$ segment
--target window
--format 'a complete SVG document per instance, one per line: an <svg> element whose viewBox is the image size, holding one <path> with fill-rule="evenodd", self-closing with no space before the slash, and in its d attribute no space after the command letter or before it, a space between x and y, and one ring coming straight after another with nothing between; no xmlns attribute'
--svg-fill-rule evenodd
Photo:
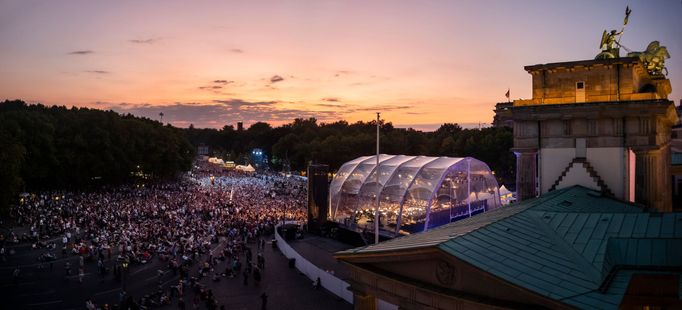
<svg viewBox="0 0 682 310"><path fill-rule="evenodd" d="M578 81L580 82L576 82L576 93L575 102L578 103L586 102L586 96L585 83L582 81Z"/></svg>

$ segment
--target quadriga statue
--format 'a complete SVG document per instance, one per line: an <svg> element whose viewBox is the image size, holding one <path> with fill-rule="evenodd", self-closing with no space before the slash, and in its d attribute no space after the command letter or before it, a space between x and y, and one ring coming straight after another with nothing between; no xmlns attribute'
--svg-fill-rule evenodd
<svg viewBox="0 0 682 310"><path fill-rule="evenodd" d="M645 51L641 52L631 52L627 54L627 57L639 57L640 61L644 64L649 74L654 75L663 75L664 71L666 76L668 72L664 65L665 59L670 58L670 56L665 46L661 46L658 41L652 41L647 47Z"/></svg>

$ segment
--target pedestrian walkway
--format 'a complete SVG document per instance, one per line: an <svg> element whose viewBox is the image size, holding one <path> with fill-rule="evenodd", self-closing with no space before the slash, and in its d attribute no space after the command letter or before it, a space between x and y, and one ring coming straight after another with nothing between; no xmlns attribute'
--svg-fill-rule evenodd
<svg viewBox="0 0 682 310"><path fill-rule="evenodd" d="M287 259L275 248L268 242L263 250L265 261L265 267L262 273L262 279L257 286L251 275L248 280L248 285L243 285L243 275L233 278L221 277L219 282L214 282L210 276L199 281L214 293L218 301L218 305L225 305L226 309L244 310L261 309L261 296L264 292L267 296L267 309L295 309L299 310L314 309L320 309L320 305L324 305L324 310L352 309L352 305L330 293L324 290L315 290L311 281L297 270L289 267ZM184 299L186 309L191 309L196 295L188 289ZM221 262L215 267L215 271L225 271L226 262ZM177 309L177 299L173 299L173 304L161 309ZM258 252L256 243L249 245L255 256Z"/></svg>

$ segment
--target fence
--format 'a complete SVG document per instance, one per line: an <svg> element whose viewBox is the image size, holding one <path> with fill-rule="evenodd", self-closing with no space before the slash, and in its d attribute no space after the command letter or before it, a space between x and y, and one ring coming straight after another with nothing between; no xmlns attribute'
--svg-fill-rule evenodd
<svg viewBox="0 0 682 310"><path fill-rule="evenodd" d="M353 296L352 292L348 290L349 284L343 281L331 274L319 268L297 253L280 235L277 229L275 231L275 236L279 250L289 259L295 259L295 266L299 271L307 276L311 281L311 287L318 277L320 278L321 284L324 288L353 305ZM391 304L379 299L377 299L378 310L388 310L397 309L397 306Z"/></svg>

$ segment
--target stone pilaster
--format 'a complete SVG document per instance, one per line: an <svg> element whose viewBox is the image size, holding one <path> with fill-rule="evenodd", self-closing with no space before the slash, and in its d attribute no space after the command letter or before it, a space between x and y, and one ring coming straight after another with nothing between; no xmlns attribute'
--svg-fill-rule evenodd
<svg viewBox="0 0 682 310"><path fill-rule="evenodd" d="M353 302L355 310L377 310L376 301L375 296L368 294L360 292L353 292Z"/></svg>
<svg viewBox="0 0 682 310"><path fill-rule="evenodd" d="M672 189L670 183L671 175L669 166L670 149L667 145L660 148L637 148L633 149L636 157L635 164L635 202L642 204L655 209L661 212L668 212L672 211Z"/></svg>
<svg viewBox="0 0 682 310"><path fill-rule="evenodd" d="M516 174L517 198L519 202L527 199L533 198L537 196L537 149L512 149L516 156Z"/></svg>

